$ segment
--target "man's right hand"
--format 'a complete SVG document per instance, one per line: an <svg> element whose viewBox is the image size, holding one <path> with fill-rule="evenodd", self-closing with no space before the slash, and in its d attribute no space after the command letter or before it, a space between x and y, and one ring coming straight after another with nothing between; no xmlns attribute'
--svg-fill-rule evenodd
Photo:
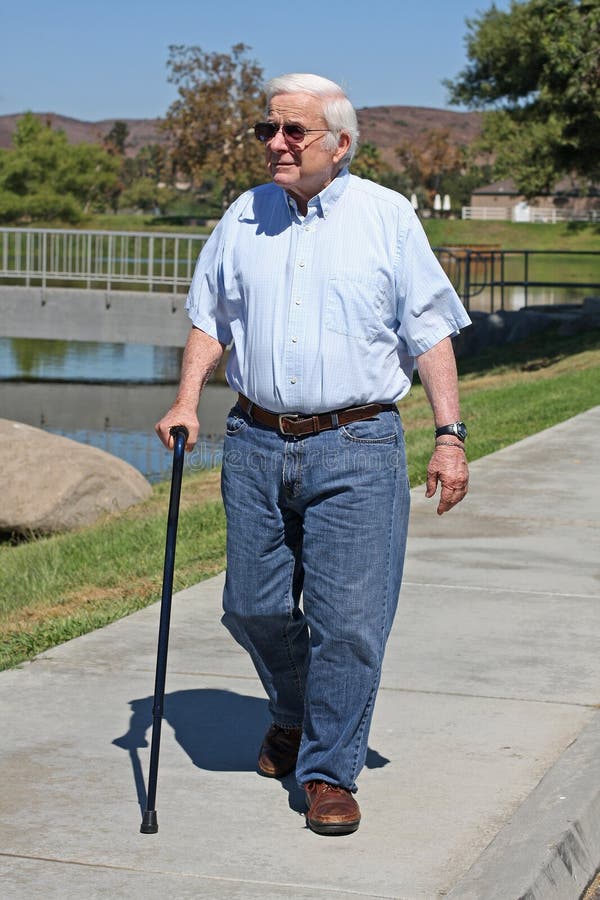
<svg viewBox="0 0 600 900"><path fill-rule="evenodd" d="M185 448L187 452L192 450L198 438L199 428L199 421L196 413L175 404L155 426L155 430L159 438L166 448L172 450L174 446L174 439L169 430L176 425L184 425L187 429L189 434Z"/></svg>

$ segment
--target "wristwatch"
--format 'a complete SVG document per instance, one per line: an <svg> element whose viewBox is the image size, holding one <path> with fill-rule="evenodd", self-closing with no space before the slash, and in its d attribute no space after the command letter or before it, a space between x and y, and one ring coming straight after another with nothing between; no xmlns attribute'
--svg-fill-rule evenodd
<svg viewBox="0 0 600 900"><path fill-rule="evenodd" d="M464 422L456 422L435 429L435 438L441 437L443 435L452 435L458 438L460 441L464 442L467 436L467 428Z"/></svg>

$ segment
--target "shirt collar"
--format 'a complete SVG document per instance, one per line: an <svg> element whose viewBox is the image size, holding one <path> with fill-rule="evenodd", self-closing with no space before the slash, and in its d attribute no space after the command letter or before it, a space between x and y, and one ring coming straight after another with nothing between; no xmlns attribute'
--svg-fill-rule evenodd
<svg viewBox="0 0 600 900"><path fill-rule="evenodd" d="M329 185L313 199L318 200L323 217L327 217L337 202L343 194L349 182L349 172L347 167L343 167L340 171Z"/></svg>
<svg viewBox="0 0 600 900"><path fill-rule="evenodd" d="M313 209L318 216L325 218L331 211L336 202L340 199L346 188L349 180L349 172L347 167L343 167L330 184L308 202L308 206L309 214ZM292 211L297 214L297 206L295 201L290 195L286 194L288 208Z"/></svg>

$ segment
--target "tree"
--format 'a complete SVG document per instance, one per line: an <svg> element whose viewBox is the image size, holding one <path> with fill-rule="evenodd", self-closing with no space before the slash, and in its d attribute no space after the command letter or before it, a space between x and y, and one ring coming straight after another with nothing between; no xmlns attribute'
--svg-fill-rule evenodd
<svg viewBox="0 0 600 900"><path fill-rule="evenodd" d="M461 173L466 161L465 149L452 141L449 129L441 128L432 128L424 133L418 141L405 141L397 148L396 153L405 170L412 190L425 189L431 206L435 195L442 190L444 177Z"/></svg>
<svg viewBox="0 0 600 900"><path fill-rule="evenodd" d="M391 167L382 157L379 148L370 141L360 145L350 165L351 173L402 193L406 192L409 186L404 175L395 171Z"/></svg>
<svg viewBox="0 0 600 900"><path fill-rule="evenodd" d="M127 187L134 181L140 178L148 178L158 182L171 180L173 174L170 167L167 148L163 145L153 143L142 146L135 157L129 157L124 160L123 176Z"/></svg>
<svg viewBox="0 0 600 900"><path fill-rule="evenodd" d="M168 63L170 81L177 85L179 97L168 109L164 125L169 135L174 164L181 173L189 176L195 186L200 185L209 173L218 173L222 184L223 206L227 206L238 193L256 183L265 180L264 153L252 133L252 125L264 116L265 98L262 89L262 68L247 57L248 46L240 43L233 46L230 53L207 53L197 46L171 45Z"/></svg>
<svg viewBox="0 0 600 900"><path fill-rule="evenodd" d="M129 128L126 122L117 119L107 134L103 137L103 145L108 151L124 157L126 148L126 142L129 135Z"/></svg>
<svg viewBox="0 0 600 900"><path fill-rule="evenodd" d="M0 156L0 221L17 221L24 219L76 222L86 213L93 209L102 210L109 204L118 181L120 162L97 145L70 145L63 131L53 129L28 112L18 123L13 139L14 149L6 151Z"/></svg>
<svg viewBox="0 0 600 900"><path fill-rule="evenodd" d="M68 147L69 152L64 158L56 174L56 183L58 190L68 192L81 203L85 214L94 211L102 211L109 206L114 207L115 196L120 190L120 174L121 164L120 160L106 152L101 146L92 144L76 144Z"/></svg>
<svg viewBox="0 0 600 900"><path fill-rule="evenodd" d="M374 181L380 184L391 171L391 167L382 159L380 151L373 143L366 142L359 145L357 152L355 154L350 167L354 175Z"/></svg>
<svg viewBox="0 0 600 900"><path fill-rule="evenodd" d="M571 175L589 182L600 180L600 5L597 0L512 0L510 9L504 13L494 6L468 22L466 44L469 63L456 79L446 81L452 103L491 110L485 114L482 147L495 155L496 177L512 177L527 197L549 190L562 176Z"/></svg>
<svg viewBox="0 0 600 900"><path fill-rule="evenodd" d="M119 198L119 207L124 208L132 208L146 212L156 211L163 213L168 205L176 198L176 192L159 184L156 180L146 177L139 177L123 190Z"/></svg>

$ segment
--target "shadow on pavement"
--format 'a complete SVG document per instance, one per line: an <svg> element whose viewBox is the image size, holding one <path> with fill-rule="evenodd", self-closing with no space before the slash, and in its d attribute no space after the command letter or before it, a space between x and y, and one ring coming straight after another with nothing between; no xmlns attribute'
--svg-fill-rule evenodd
<svg viewBox="0 0 600 900"><path fill-rule="evenodd" d="M263 737L270 723L267 700L220 689L196 689L179 691L165 695L163 721L171 726L176 740L189 757L195 766L211 771L256 771L257 754ZM138 749L147 747L151 736L153 696L129 701L132 713L127 733L111 743L129 752L139 804L142 811L146 808L146 788ZM305 808L304 795L292 774L281 780L281 784L288 793L290 808L301 813ZM365 766L372 769L384 767L390 761L369 747Z"/></svg>

